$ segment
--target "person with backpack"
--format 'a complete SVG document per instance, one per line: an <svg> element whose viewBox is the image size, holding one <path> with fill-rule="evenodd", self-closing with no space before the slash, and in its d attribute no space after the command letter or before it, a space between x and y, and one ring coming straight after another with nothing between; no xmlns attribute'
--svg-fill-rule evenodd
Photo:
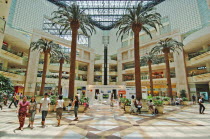
<svg viewBox="0 0 210 139"><path fill-rule="evenodd" d="M200 108L199 106L199 110L200 114L204 114L205 108L203 104L203 97L201 95L200 98L198 101Z"/></svg>

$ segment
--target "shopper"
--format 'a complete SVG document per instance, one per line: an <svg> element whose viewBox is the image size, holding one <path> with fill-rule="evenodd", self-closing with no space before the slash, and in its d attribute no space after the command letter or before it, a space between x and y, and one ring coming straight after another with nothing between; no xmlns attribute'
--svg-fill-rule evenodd
<svg viewBox="0 0 210 139"><path fill-rule="evenodd" d="M14 102L14 104L17 109L17 100L15 92L12 97L12 100L8 108L11 108L11 106Z"/></svg>
<svg viewBox="0 0 210 139"><path fill-rule="evenodd" d="M84 98L84 102L85 100L84 104L85 108L84 112L86 112L87 109L89 109L89 103L87 99L88 98Z"/></svg>
<svg viewBox="0 0 210 139"><path fill-rule="evenodd" d="M16 104L18 104L20 99L20 97L19 93L16 93Z"/></svg>
<svg viewBox="0 0 210 139"><path fill-rule="evenodd" d="M48 113L49 110L50 112L50 99L48 97L48 93L45 93L44 96L45 97L41 99L40 103L40 107L39 111L42 111L42 123L41 121L42 125L42 128L45 128L45 120Z"/></svg>
<svg viewBox="0 0 210 139"><path fill-rule="evenodd" d="M154 114L154 105L151 99L148 103L149 110L153 113L151 114Z"/></svg>
<svg viewBox="0 0 210 139"><path fill-rule="evenodd" d="M70 111L72 107L73 99L70 99L69 104L67 107L68 112L70 112Z"/></svg>
<svg viewBox="0 0 210 139"><path fill-rule="evenodd" d="M28 127L32 128L31 129L35 128L33 127L35 115L36 114L37 104L36 99L35 101L35 96L31 97L31 98L29 110L30 115L29 113L30 117L29 118L29 123Z"/></svg>
<svg viewBox="0 0 210 139"><path fill-rule="evenodd" d="M192 98L193 104L196 104L196 96L193 94Z"/></svg>
<svg viewBox="0 0 210 139"><path fill-rule="evenodd" d="M58 122L57 126L60 126L60 121L62 117L63 109L65 107L64 104L63 96L61 95L60 94L58 101L57 99L56 104L54 110L55 112L56 110L56 115Z"/></svg>
<svg viewBox="0 0 210 139"><path fill-rule="evenodd" d="M8 96L9 95L4 94L4 105L7 106Z"/></svg>
<svg viewBox="0 0 210 139"><path fill-rule="evenodd" d="M135 114L137 111L137 109L136 106L137 108L136 99L133 98L135 98L134 95L132 95L131 100L131 102L130 113L134 112Z"/></svg>
<svg viewBox="0 0 210 139"><path fill-rule="evenodd" d="M110 106L113 107L114 107L114 102L113 95L111 95Z"/></svg>
<svg viewBox="0 0 210 139"><path fill-rule="evenodd" d="M139 115L141 113L142 103L140 98L137 103L137 110L138 108L137 112L139 112Z"/></svg>
<svg viewBox="0 0 210 139"><path fill-rule="evenodd" d="M78 115L79 101L78 96L75 96L74 100L72 104L73 107L74 105L74 111L75 117L74 121L78 121Z"/></svg>
<svg viewBox="0 0 210 139"><path fill-rule="evenodd" d="M28 97L24 96L22 101L19 102L17 111L19 120L19 123L20 125L18 129L19 130L23 131L24 121L25 123L25 118L27 114L27 112L29 109L30 104L27 100L27 98Z"/></svg>
<svg viewBox="0 0 210 139"><path fill-rule="evenodd" d="M200 114L204 114L205 108L203 104L203 100L201 95L200 98L198 102L200 107L199 106L199 110Z"/></svg>

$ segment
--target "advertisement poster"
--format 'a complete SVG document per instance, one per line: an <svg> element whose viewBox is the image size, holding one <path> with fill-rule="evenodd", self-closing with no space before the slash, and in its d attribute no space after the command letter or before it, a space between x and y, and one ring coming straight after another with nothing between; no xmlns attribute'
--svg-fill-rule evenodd
<svg viewBox="0 0 210 139"><path fill-rule="evenodd" d="M200 92L200 96L201 96L206 100L208 100L208 92Z"/></svg>

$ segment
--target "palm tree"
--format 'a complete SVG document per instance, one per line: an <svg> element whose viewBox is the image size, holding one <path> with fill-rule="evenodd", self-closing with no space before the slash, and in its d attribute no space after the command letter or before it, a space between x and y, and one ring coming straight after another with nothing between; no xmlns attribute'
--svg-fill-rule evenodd
<svg viewBox="0 0 210 139"><path fill-rule="evenodd" d="M60 66L59 67L59 73L58 88L58 94L61 95L62 94L61 90L62 86L61 87L62 74L62 70L64 62L65 61L67 61L69 64L69 56L64 54L63 52L58 53L60 54L51 57L52 60L55 61L59 61Z"/></svg>
<svg viewBox="0 0 210 139"><path fill-rule="evenodd" d="M95 32L94 26L92 22L91 21L90 17L85 14L84 11L79 8L79 6L74 3L75 4L69 5L71 6L61 7L57 10L59 11L55 11L52 13L54 16L52 19L53 23L61 26L61 32L66 32L71 30L72 34L71 49L70 60L71 58L70 64L70 68L69 87L69 98L73 98L74 97L74 93L75 75L75 70L76 52L77 41L78 29L80 28L84 35L89 36L89 32L91 36L93 32Z"/></svg>
<svg viewBox="0 0 210 139"><path fill-rule="evenodd" d="M147 6L143 6L143 2L140 2L137 6L130 9L128 9L128 14L123 15L123 17L118 21L117 22L115 27L118 27L117 35L120 36L121 36L121 41L122 39L124 34L129 34L131 31L131 29L134 33L134 49L135 69L135 77L136 95L137 99L142 99L142 94L140 72L140 64L139 45L139 34L141 30L145 31L150 37L151 39L152 37L152 36L148 27L156 28L154 29L157 31L156 25L161 25L160 18L161 20L161 15L158 13L154 11L154 5Z"/></svg>
<svg viewBox="0 0 210 139"><path fill-rule="evenodd" d="M173 98L172 93L172 88L170 75L170 71L169 56L170 51L175 52L179 53L178 52L178 50L182 50L183 48L183 43L177 41L171 38L167 38L163 40L160 40L156 46L151 50L154 53L159 53L163 52L164 54L165 61L166 65L166 74L167 80L168 96L172 98Z"/></svg>
<svg viewBox="0 0 210 139"><path fill-rule="evenodd" d="M40 92L41 97L42 96L44 92L45 83L47 68L49 59L48 58L49 54L50 56L53 55L57 55L59 53L60 49L59 45L54 43L55 42L44 39L40 39L36 42L31 42L30 46L30 50L32 51L36 50L40 50L39 51L44 53L44 62L43 66L42 81Z"/></svg>
<svg viewBox="0 0 210 139"><path fill-rule="evenodd" d="M153 86L152 71L152 67L151 67L153 60L157 58L156 55L155 55L151 52L150 52L145 55L146 56L141 57L141 63L147 63L148 65L149 71L150 85L151 95L153 96L154 95Z"/></svg>

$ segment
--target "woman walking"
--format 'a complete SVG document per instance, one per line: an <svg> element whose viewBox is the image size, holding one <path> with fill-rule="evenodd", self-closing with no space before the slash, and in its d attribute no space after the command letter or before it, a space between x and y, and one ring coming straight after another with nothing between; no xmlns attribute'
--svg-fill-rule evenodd
<svg viewBox="0 0 210 139"><path fill-rule="evenodd" d="M200 98L198 102L200 107L199 106L199 110L200 114L204 114L205 108L203 104L203 100L201 95Z"/></svg>
<svg viewBox="0 0 210 139"><path fill-rule="evenodd" d="M37 105L34 95L31 99L29 109L30 116L29 119L29 123L28 128L29 126L32 130L34 127L33 127L35 115L36 113Z"/></svg>
<svg viewBox="0 0 210 139"><path fill-rule="evenodd" d="M75 117L74 121L77 121L78 119L77 113L78 115L79 102L78 96L75 96L72 106L74 106L74 111Z"/></svg>
<svg viewBox="0 0 210 139"><path fill-rule="evenodd" d="M24 96L22 101L19 102L17 111L19 120L19 124L20 124L19 128L16 129L23 131L24 121L25 123L25 118L27 114L27 112L29 108L30 104L29 106L30 103L27 101L27 97L25 96Z"/></svg>
<svg viewBox="0 0 210 139"><path fill-rule="evenodd" d="M57 126L59 127L60 125L60 121L62 117L63 109L65 107L64 104L63 96L60 95L58 101L57 99L56 104L54 110L55 112L56 110L56 115L58 122Z"/></svg>

